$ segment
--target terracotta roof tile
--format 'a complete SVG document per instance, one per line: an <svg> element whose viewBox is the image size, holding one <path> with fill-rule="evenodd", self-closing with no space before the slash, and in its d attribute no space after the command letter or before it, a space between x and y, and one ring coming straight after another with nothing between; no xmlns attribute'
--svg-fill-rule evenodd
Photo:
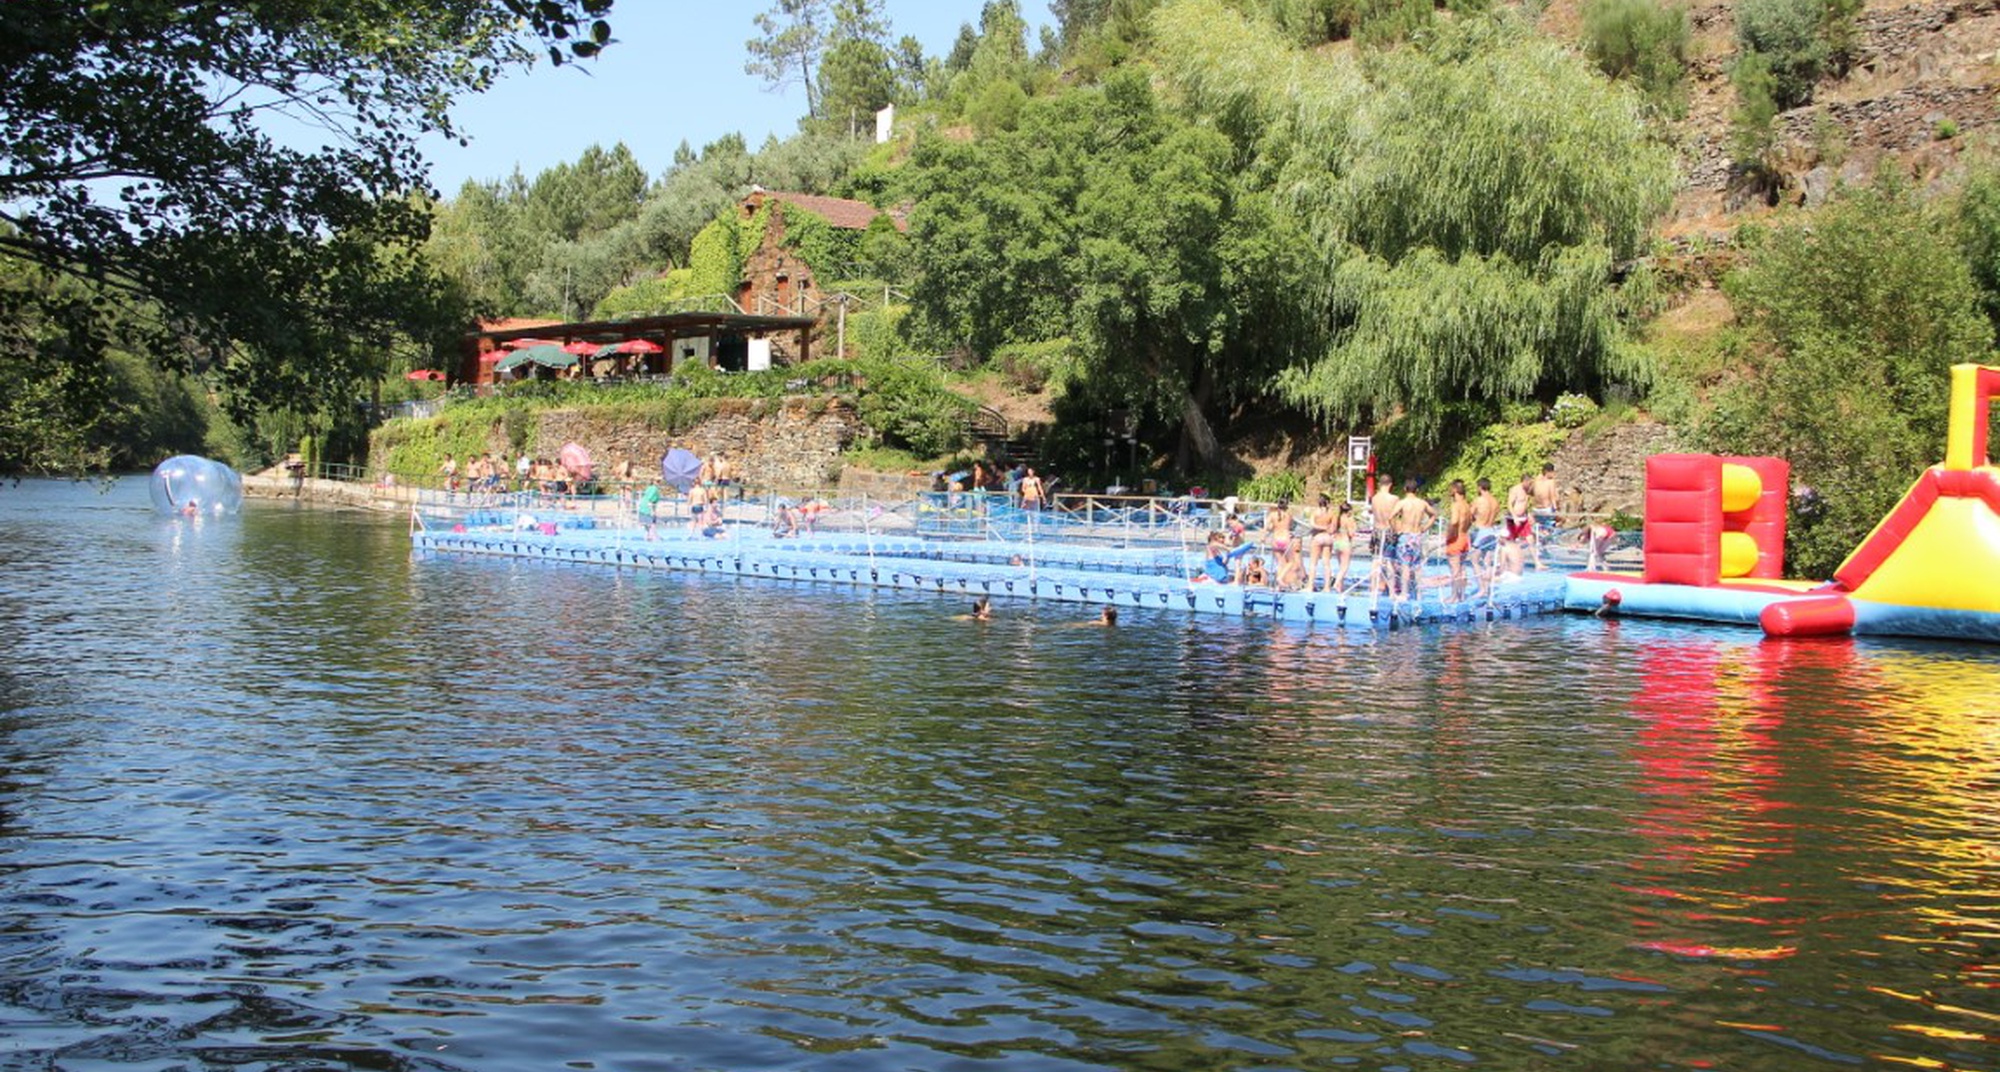
<svg viewBox="0 0 2000 1072"><path fill-rule="evenodd" d="M761 196L799 207L823 217L835 228L865 230L877 215L887 214L898 231L908 230L903 210L881 210L866 202L804 193L759 190L752 193L746 202L751 202Z"/></svg>

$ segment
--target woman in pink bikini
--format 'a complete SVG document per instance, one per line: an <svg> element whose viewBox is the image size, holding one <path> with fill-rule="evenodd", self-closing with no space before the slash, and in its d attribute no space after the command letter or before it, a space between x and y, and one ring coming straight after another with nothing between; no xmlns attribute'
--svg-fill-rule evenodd
<svg viewBox="0 0 2000 1072"><path fill-rule="evenodd" d="M1274 570L1274 586L1282 590L1289 590L1300 585L1303 566L1292 532L1292 519L1288 500L1279 499L1265 515L1264 543L1272 554Z"/></svg>

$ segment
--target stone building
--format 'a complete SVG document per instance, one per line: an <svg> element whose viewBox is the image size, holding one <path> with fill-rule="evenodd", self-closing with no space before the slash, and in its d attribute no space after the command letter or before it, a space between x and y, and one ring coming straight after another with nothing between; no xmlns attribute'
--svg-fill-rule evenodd
<svg viewBox="0 0 2000 1072"><path fill-rule="evenodd" d="M814 270L794 249L786 248L786 210L811 212L839 230L866 231L877 217L886 215L899 232L908 229L902 210L885 211L865 202L810 194L772 191L755 186L739 205L744 219L751 219L768 204L772 207L766 229L757 247L746 258L735 301L744 313L755 316L813 317L822 340L841 337L837 322L846 309L838 294L826 294L815 278ZM777 352L784 340L774 340L774 360L795 361L796 355Z"/></svg>

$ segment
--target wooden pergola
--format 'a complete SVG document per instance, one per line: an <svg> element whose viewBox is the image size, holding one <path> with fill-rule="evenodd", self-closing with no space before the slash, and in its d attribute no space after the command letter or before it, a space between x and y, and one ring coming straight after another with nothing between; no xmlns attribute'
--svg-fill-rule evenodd
<svg viewBox="0 0 2000 1072"><path fill-rule="evenodd" d="M684 312L610 320L543 324L474 331L463 337L460 363L453 381L474 384L497 383L495 354L504 354L511 343L525 339L542 340L565 346L578 343L607 347L638 340L658 345L659 352L613 354L604 359L619 361L620 369L642 375L670 373L677 363L704 351L710 368L721 364L726 350L734 358L733 344L782 332L797 332L797 363L809 360L816 318L708 312ZM708 340L698 351L686 343L694 338ZM586 365L599 359L584 353Z"/></svg>

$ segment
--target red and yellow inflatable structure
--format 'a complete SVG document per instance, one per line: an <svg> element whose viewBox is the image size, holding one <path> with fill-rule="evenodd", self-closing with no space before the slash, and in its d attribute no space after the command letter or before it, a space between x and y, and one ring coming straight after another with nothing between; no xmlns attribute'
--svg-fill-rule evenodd
<svg viewBox="0 0 2000 1072"><path fill-rule="evenodd" d="M1789 472L1783 459L1681 454L1648 459L1643 575L1584 573L1570 576L1565 604L1577 610L1616 606L1621 613L1760 624L1769 636L1872 634L2000 641L2000 472L1989 455L1992 402L2000 392L2000 367L1954 366L1945 461L1925 471L1899 503L1843 562L1828 585L1781 579Z"/></svg>

